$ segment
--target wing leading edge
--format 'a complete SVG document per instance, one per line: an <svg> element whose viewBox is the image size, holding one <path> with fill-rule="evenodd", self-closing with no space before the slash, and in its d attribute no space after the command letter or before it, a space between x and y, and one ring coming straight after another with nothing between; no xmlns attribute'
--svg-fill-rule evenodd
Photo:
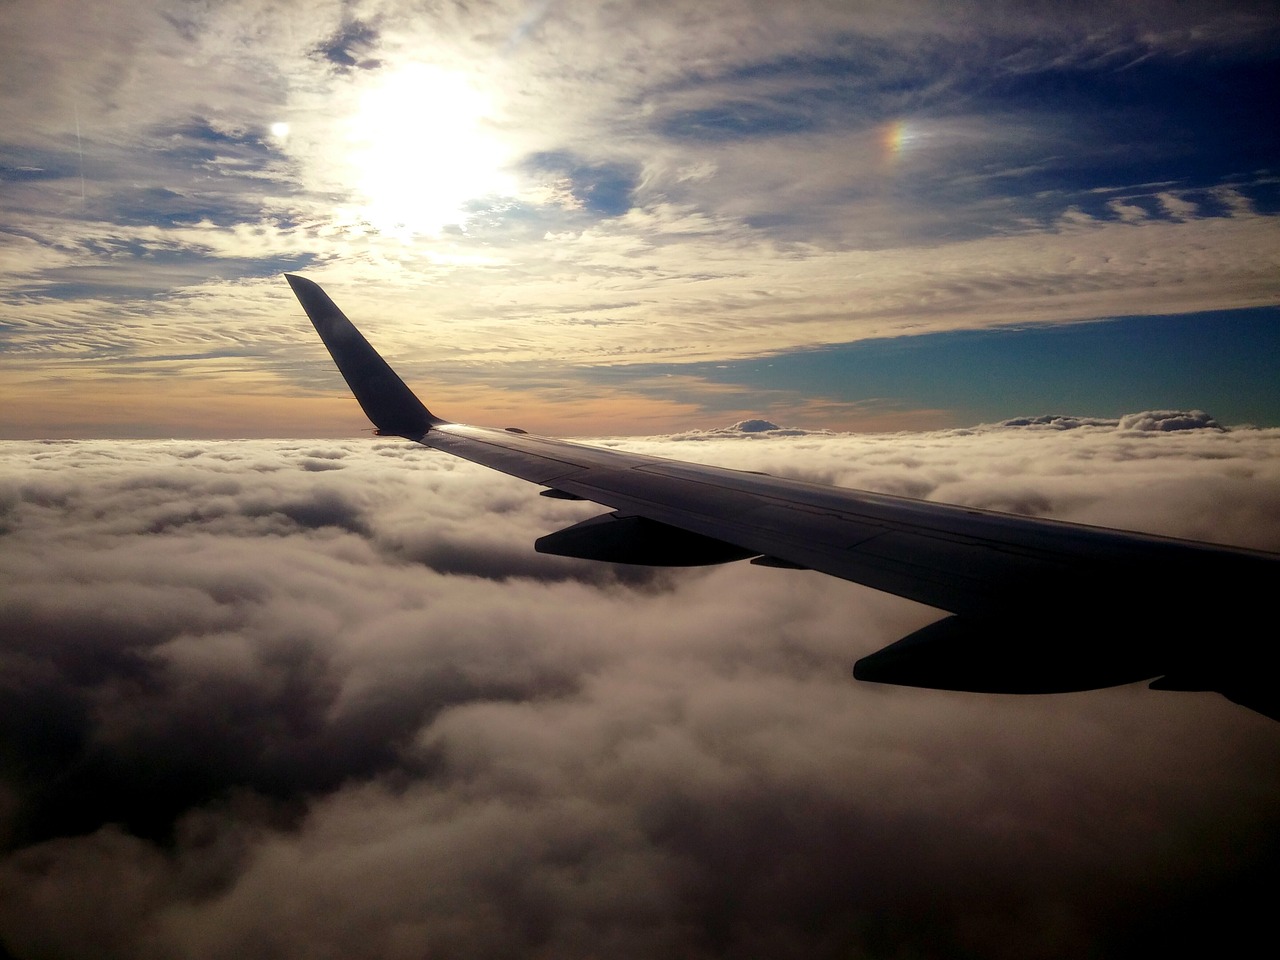
<svg viewBox="0 0 1280 960"><path fill-rule="evenodd" d="M290 274L288 281L362 408L381 434L399 436L546 487L544 495L598 502L614 511L541 538L534 545L541 552L618 562L684 566L752 558L754 563L815 570L933 606L952 614L856 663L858 679L944 689L1016 693L1065 692L1154 678L1161 689L1212 690L1280 720L1280 696L1274 688L1274 642L1257 634L1259 600L1279 579L1280 556L1135 533L1030 518L717 468L442 420L433 416L316 283Z"/></svg>

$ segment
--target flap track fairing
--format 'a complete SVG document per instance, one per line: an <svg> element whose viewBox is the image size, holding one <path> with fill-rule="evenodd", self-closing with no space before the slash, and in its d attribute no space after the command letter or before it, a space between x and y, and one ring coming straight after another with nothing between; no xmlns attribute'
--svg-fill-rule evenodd
<svg viewBox="0 0 1280 960"><path fill-rule="evenodd" d="M622 516L612 513L586 520L538 539L534 547L540 553L616 563L661 566L701 566L746 559L756 554L726 542L638 516Z"/></svg>

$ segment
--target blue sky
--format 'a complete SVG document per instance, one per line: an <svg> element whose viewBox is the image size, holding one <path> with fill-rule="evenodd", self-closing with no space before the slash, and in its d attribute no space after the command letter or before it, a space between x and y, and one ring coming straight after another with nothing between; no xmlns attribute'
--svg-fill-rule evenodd
<svg viewBox="0 0 1280 960"><path fill-rule="evenodd" d="M293 270L318 279L440 408L455 419L520 421L550 433L649 433L756 415L842 429L923 428L1051 410L1090 415L1163 405L1184 394L1227 418L1276 424L1274 308L1280 301L1280 188L1277 180L1280 29L1267 3L1024 4L666 3L505 2L430 10L394 0L307 3L119 4L106 9L22 0L0 10L0 400L0 436L203 436L347 434L361 426L334 379L315 375L323 355L278 275ZM1132 354L1129 337L1145 345L1142 371L1086 362L1056 390L1059 355ZM909 364L880 364L872 393L863 361L897 342ZM1216 344L1195 370L1160 343ZM772 407L732 391L731 372L747 387L776 386ZM964 379L974 349L1008 376ZM647 379L660 373L680 386L665 397ZM762 357L774 358L773 381L751 374Z"/></svg>
<svg viewBox="0 0 1280 960"><path fill-rule="evenodd" d="M584 371L584 377L661 395L683 390L668 383L675 374L717 385L723 390L702 402L725 409L802 405L807 398L862 406L867 417L887 418L895 411L937 410L938 426L998 421L1020 415L1070 414L1083 410L1094 416L1114 417L1146 407L1210 411L1226 424L1280 425L1280 396L1276 390L1277 360L1280 355L1280 308L1268 307L1226 311L1209 311L1168 316L1136 316L1076 324L940 333L870 340L744 360L649 366L641 364Z"/></svg>

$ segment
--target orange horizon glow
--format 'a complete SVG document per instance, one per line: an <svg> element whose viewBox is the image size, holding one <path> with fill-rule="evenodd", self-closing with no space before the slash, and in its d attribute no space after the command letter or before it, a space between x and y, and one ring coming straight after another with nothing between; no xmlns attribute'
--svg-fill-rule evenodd
<svg viewBox="0 0 1280 960"><path fill-rule="evenodd" d="M322 396L291 393L289 385L257 380L241 384L235 393L217 380L93 377L26 382L0 387L0 401L10 412L0 440L107 439L158 439L339 438L372 434L372 426L333 369L334 393ZM780 396L757 407L704 407L691 400L674 400L623 391L594 391L575 399L544 395L537 390L472 383L442 383L422 395L435 414L456 421L497 428L515 426L536 434L571 437L649 436L726 427L738 421L764 417L787 427L845 432L891 432L937 429L956 425L953 412L924 409L890 410L826 399L800 400ZM678 378L683 392L721 393L725 388L686 377ZM96 402L86 405L85 394L93 394Z"/></svg>

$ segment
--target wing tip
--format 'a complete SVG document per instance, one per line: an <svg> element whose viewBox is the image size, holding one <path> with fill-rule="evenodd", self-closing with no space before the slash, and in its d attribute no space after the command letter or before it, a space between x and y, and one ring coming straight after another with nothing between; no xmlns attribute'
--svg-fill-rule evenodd
<svg viewBox="0 0 1280 960"><path fill-rule="evenodd" d="M380 435L395 435L418 441L434 425L446 422L434 416L379 354L318 284L297 274L284 274L298 300L360 405Z"/></svg>

